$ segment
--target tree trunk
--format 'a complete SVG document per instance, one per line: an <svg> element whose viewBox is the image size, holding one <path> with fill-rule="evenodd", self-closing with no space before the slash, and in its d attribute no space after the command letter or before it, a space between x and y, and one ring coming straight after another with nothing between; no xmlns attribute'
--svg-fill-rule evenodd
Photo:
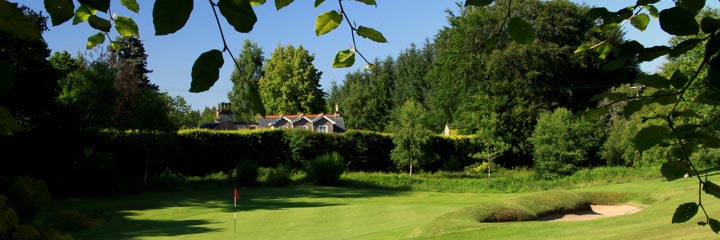
<svg viewBox="0 0 720 240"><path fill-rule="evenodd" d="M413 168L413 162L411 159L410 163L409 176L412 176Z"/></svg>

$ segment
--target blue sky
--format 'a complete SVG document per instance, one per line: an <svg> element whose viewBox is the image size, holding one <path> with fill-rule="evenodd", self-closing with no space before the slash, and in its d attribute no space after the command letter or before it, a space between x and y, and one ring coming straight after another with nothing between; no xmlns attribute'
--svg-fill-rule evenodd
<svg viewBox="0 0 720 240"><path fill-rule="evenodd" d="M229 77L233 69L229 55L224 54L225 62L220 72L220 79L210 90L202 93L189 93L191 66L200 54L211 49L222 49L222 42L208 1L196 0L191 17L185 27L174 34L155 37L152 22L152 1L140 0L140 12L136 14L125 9L115 0L110 10L118 15L132 17L140 27L140 37L148 54L148 68L153 71L149 76L151 81L170 94L183 96L194 109L202 110L206 106L215 106L219 103L227 100L227 93L232 87ZM337 29L323 36L316 36L314 30L316 16L327 11L340 9L336 1L327 1L316 10L313 6L314 1L299 0L277 12L272 1L254 8L259 19L252 32L245 34L237 33L221 17L221 22L230 48L235 56L240 52L245 38L255 42L262 48L267 59L278 45L301 45L315 55L314 67L323 72L320 83L323 88L329 87L332 81L342 82L345 74L366 65L359 58L353 68L335 69L331 67L332 60L337 51L349 48L353 45L345 22ZM426 39L431 38L446 25L446 9L457 12L455 1L445 0L379 0L377 8L353 1L344 1L343 5L353 23L374 28L382 32L388 40L386 44L376 43L364 38L356 38L359 49L369 60L394 56L414 43L421 45ZM85 23L77 25L67 23L51 28L43 35L52 51L67 51L74 55L86 52L85 45L87 37L98 32ZM627 38L634 39L646 46L665 45L670 37L659 29L657 21L653 19L646 31L641 33L631 27L626 27ZM590 0L573 2L605 7L612 11L634 4L635 0ZM41 0L20 0L19 3L35 9L45 9ZM662 60L641 65L644 71L653 72ZM662 10L674 3L670 0L663 0L656 5ZM718 1L709 1L708 5L718 8ZM110 33L113 38L117 33Z"/></svg>

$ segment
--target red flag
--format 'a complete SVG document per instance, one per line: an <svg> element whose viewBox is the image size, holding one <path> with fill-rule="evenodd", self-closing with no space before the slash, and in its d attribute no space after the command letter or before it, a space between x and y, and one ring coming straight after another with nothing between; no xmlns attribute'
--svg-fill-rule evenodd
<svg viewBox="0 0 720 240"><path fill-rule="evenodd" d="M239 195L237 190L235 187L234 192L234 197L235 199L239 199Z"/></svg>

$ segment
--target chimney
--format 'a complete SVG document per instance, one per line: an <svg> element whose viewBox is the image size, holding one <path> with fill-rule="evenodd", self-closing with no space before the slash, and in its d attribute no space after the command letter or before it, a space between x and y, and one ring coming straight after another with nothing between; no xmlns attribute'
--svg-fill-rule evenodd
<svg viewBox="0 0 720 240"><path fill-rule="evenodd" d="M335 111L334 113L336 117L339 117L340 116L339 105L337 104L335 104Z"/></svg>
<svg viewBox="0 0 720 240"><path fill-rule="evenodd" d="M229 124L231 125L233 121L233 116L231 108L231 104L223 102L219 104L219 106L217 110L216 122L218 123L225 124Z"/></svg>

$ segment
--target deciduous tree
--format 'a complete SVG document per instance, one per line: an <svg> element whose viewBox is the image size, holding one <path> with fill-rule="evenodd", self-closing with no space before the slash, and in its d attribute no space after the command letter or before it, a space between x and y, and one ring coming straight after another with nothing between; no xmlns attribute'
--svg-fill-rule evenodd
<svg viewBox="0 0 720 240"><path fill-rule="evenodd" d="M287 46L280 46L274 50L266 64L263 68L265 75L259 78L259 92L263 103L268 113L279 114L316 113L322 112L325 108L324 95L319 83L320 77L322 73L313 66L314 56L301 46L296 47L289 45Z"/></svg>

